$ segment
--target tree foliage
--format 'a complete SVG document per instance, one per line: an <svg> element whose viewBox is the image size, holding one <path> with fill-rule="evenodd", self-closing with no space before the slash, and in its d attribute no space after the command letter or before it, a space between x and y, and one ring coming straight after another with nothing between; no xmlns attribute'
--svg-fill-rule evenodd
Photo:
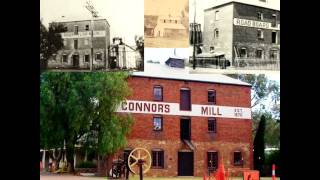
<svg viewBox="0 0 320 180"><path fill-rule="evenodd" d="M63 43L60 32L65 32L65 28L62 24L53 22L49 25L49 29L48 29L43 25L41 19L40 22L40 69L43 70L47 68L48 59L55 53L63 47Z"/></svg>
<svg viewBox="0 0 320 180"><path fill-rule="evenodd" d="M261 173L263 169L263 165L265 160L264 148L265 150L265 143L264 136L266 123L266 119L264 115L262 115L261 118L256 135L254 139L254 168L260 171Z"/></svg>
<svg viewBox="0 0 320 180"><path fill-rule="evenodd" d="M74 146L77 144L85 144L89 143L99 154L103 154L115 152L126 144L126 140L125 136L129 132L132 121L131 117L118 115L115 111L121 101L131 93L126 82L127 74L123 73L105 73L101 72L89 73L46 72L41 74L40 97L40 142L41 147L46 149L51 148L63 147L64 140L65 141L67 153L67 159L73 169L73 162Z"/></svg>

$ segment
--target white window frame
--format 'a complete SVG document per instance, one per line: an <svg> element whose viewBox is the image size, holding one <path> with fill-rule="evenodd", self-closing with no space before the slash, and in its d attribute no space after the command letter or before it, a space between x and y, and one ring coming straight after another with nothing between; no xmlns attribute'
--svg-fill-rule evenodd
<svg viewBox="0 0 320 180"><path fill-rule="evenodd" d="M215 12L215 21L218 21L219 19L219 12L221 11L217 10Z"/></svg>
<svg viewBox="0 0 320 180"><path fill-rule="evenodd" d="M259 39L264 39L264 33L262 29L257 29L258 40ZM259 33L260 31L260 35L259 37Z"/></svg>
<svg viewBox="0 0 320 180"><path fill-rule="evenodd" d="M262 12L258 12L258 18L259 20L263 20L264 19L263 14Z"/></svg>

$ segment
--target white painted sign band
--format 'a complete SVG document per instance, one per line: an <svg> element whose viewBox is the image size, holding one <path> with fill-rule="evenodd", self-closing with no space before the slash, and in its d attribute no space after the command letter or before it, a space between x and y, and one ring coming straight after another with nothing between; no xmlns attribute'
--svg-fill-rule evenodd
<svg viewBox="0 0 320 180"><path fill-rule="evenodd" d="M180 110L180 105L177 103L155 102L151 101L138 101L128 100L122 102L120 106L118 107L117 112L130 113L158 114L167 115L191 116L210 117L234 118L241 119L251 119L251 108L237 107L223 106L209 105L205 105L193 104L190 111L186 111Z"/></svg>
<svg viewBox="0 0 320 180"><path fill-rule="evenodd" d="M89 38L91 37L91 31L86 31L82 32L78 32L77 36L76 34L75 36L74 32L69 32L61 33L62 38ZM106 32L104 31L94 31L93 34L94 37L104 37L106 36Z"/></svg>
<svg viewBox="0 0 320 180"><path fill-rule="evenodd" d="M234 18L234 25L239 26L251 27L265 29L276 30L280 30L280 25L279 23L276 27L272 27L272 23L268 22L257 21L244 19Z"/></svg>

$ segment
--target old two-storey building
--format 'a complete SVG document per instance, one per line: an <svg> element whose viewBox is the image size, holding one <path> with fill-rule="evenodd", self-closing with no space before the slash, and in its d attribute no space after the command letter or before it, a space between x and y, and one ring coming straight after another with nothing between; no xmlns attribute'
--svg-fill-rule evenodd
<svg viewBox="0 0 320 180"><path fill-rule="evenodd" d="M54 22L61 24L65 27L65 32L61 33L62 39L63 39L64 47L51 57L48 62L48 69L90 69L90 63L92 63L93 69L107 69L109 65L108 62L108 49L110 45L110 26L107 20L102 18L86 19L80 19L72 18L72 19L64 17ZM93 37L92 39L91 31L93 31ZM93 48L93 52L91 52L91 48Z"/></svg>
<svg viewBox="0 0 320 180"><path fill-rule="evenodd" d="M204 10L204 31L203 35L204 39L204 50L207 52L212 51L219 52L223 52L228 60L231 60L231 65L234 66L256 65L254 64L262 65L271 64L274 68L279 69L280 49L280 1L278 0L217 0L213 6Z"/></svg>
<svg viewBox="0 0 320 180"><path fill-rule="evenodd" d="M209 171L217 170L220 159L224 164L225 168L232 169L236 171L253 168L253 148L252 131L251 108L251 85L224 75L216 74L201 74L175 73L171 67L169 73L161 73L135 72L129 77L128 82L129 86L132 90L132 95L118 107L117 113L128 113L132 114L134 121L131 133L128 137L128 146L123 150L127 153L134 149L139 147L146 148L150 153L152 157L152 163L151 168L146 174L146 176L201 176Z"/></svg>

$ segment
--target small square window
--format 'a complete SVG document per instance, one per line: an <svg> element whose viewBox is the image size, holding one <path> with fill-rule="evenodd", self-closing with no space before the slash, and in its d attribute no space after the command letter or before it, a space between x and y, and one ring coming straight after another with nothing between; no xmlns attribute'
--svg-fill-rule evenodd
<svg viewBox="0 0 320 180"><path fill-rule="evenodd" d="M242 154L240 151L235 151L234 154L234 164L235 166L239 166L243 165L243 161Z"/></svg>
<svg viewBox="0 0 320 180"><path fill-rule="evenodd" d="M96 56L96 60L102 60L102 54L101 53L97 53Z"/></svg>
<svg viewBox="0 0 320 180"><path fill-rule="evenodd" d="M216 133L216 119L214 118L209 118L208 121L208 132L212 133Z"/></svg>
<svg viewBox="0 0 320 180"><path fill-rule="evenodd" d="M240 57L242 58L246 58L247 56L247 52L246 48L241 48L240 51Z"/></svg>
<svg viewBox="0 0 320 180"><path fill-rule="evenodd" d="M152 167L155 168L164 168L164 151L162 150L152 150Z"/></svg>
<svg viewBox="0 0 320 180"><path fill-rule="evenodd" d="M160 116L157 116L153 117L153 130L156 131L162 131L163 127L163 118Z"/></svg>
<svg viewBox="0 0 320 180"><path fill-rule="evenodd" d="M278 59L278 51L276 50L271 50L270 53L270 59Z"/></svg>
<svg viewBox="0 0 320 180"><path fill-rule="evenodd" d="M155 102L156 101L163 101L163 88L160 86L155 86L153 89L153 94Z"/></svg>
<svg viewBox="0 0 320 180"><path fill-rule="evenodd" d="M216 100L216 94L215 90L208 90L208 102L211 104L215 104Z"/></svg>
<svg viewBox="0 0 320 180"><path fill-rule="evenodd" d="M90 30L89 29L89 25L86 25L85 28L86 31Z"/></svg>

